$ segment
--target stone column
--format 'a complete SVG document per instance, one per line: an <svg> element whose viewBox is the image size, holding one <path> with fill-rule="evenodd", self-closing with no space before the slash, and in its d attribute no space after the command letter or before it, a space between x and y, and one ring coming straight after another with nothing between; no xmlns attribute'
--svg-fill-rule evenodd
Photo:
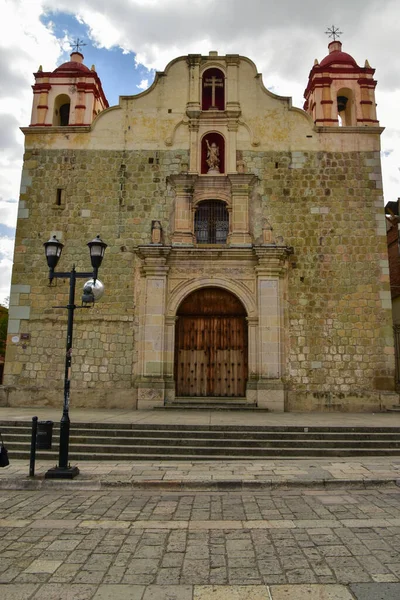
<svg viewBox="0 0 400 600"><path fill-rule="evenodd" d="M252 240L249 230L249 195L252 187L258 179L253 174L236 174L234 175L227 175L231 184L232 202L232 209L231 232L229 239L229 243L232 247L236 245L243 246L251 246Z"/></svg>
<svg viewBox="0 0 400 600"><path fill-rule="evenodd" d="M178 174L169 176L167 180L175 190L175 205L174 228L172 236L172 245L193 245L194 241L192 213L192 202L194 187L197 177L197 175Z"/></svg>
<svg viewBox="0 0 400 600"><path fill-rule="evenodd" d="M259 321L258 317L247 317L248 329L248 379L246 396L248 401L256 403L257 401L257 383L259 370L258 361L258 333Z"/></svg>
<svg viewBox="0 0 400 600"><path fill-rule="evenodd" d="M178 317L174 316L170 316L165 318L165 352L164 367L165 389L165 397L167 401L173 401L175 397L174 362L175 358L175 328Z"/></svg>
<svg viewBox="0 0 400 600"><path fill-rule="evenodd" d="M196 173L196 174L201 172L201 150L199 147L199 119L190 119L189 124L189 145L190 143L189 172L192 173Z"/></svg>
<svg viewBox="0 0 400 600"><path fill-rule="evenodd" d="M187 59L189 70L189 100L187 104L187 115L191 118L198 118L201 110L201 89L200 68L201 54L190 54Z"/></svg>
<svg viewBox="0 0 400 600"><path fill-rule="evenodd" d="M238 96L238 79L240 56L235 54L226 55L227 68L226 91L225 105L227 113L231 116L240 117L240 106Z"/></svg>
<svg viewBox="0 0 400 600"><path fill-rule="evenodd" d="M143 297L144 303L142 313L140 343L141 347L141 372L138 381L138 409L147 409L163 405L165 388L164 377L164 367L165 355L164 346L165 324L165 311L168 268L165 263L171 248L148 246L140 246L137 251L139 255L143 260L142 272L144 276L144 293Z"/></svg>
<svg viewBox="0 0 400 600"><path fill-rule="evenodd" d="M322 96L321 103L323 115L324 124L331 125L333 117L332 113L333 101L331 95L331 83L332 83L330 78L325 78L321 80L322 82Z"/></svg>
<svg viewBox="0 0 400 600"><path fill-rule="evenodd" d="M372 79L364 78L360 78L358 82L360 86L361 98L360 102L361 108L361 116L357 115L357 124L369 125L375 126L378 124L376 112L375 92L376 82Z"/></svg>
<svg viewBox="0 0 400 600"><path fill-rule="evenodd" d="M75 118L73 123L69 123L72 124L80 125L84 124L84 120L86 109L86 82L78 82L76 88L77 86L77 101L75 105Z"/></svg>
<svg viewBox="0 0 400 600"><path fill-rule="evenodd" d="M50 120L50 123L46 123L46 121L48 110L48 97L51 86L49 82L48 83L48 78L44 78L42 82L36 83L33 87L34 95L31 119L31 125L52 125L52 116Z"/></svg>
<svg viewBox="0 0 400 600"><path fill-rule="evenodd" d="M286 256L292 252L290 248L272 246L268 248L255 247L255 252L258 258L259 264L255 269L257 277L257 295L259 315L258 362L259 368L258 372L259 376L257 387L257 403L259 408L268 408L269 410L284 411L284 389L282 379L282 371L283 309L282 303L283 299L281 282L286 270Z"/></svg>
<svg viewBox="0 0 400 600"><path fill-rule="evenodd" d="M228 130L228 139L227 150L225 153L225 165L226 173L231 174L236 174L237 170L237 139L238 123L237 119L229 119L227 124Z"/></svg>

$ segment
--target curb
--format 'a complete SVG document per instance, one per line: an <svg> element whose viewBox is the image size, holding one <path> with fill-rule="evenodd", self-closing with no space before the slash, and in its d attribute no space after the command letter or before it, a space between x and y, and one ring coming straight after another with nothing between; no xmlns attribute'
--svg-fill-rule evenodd
<svg viewBox="0 0 400 600"><path fill-rule="evenodd" d="M214 491L218 492L239 491L252 491L300 488L336 488L340 487L351 488L368 488L388 486L400 486L400 479L392 478L378 479L319 479L314 480L304 479L275 481L269 480L214 480L134 480L130 481L118 480L63 480L45 479L39 476L34 478L14 479L6 479L0 480L0 490L25 490L32 491L45 490L98 491L108 489L122 490L133 489L144 491L158 490L175 491Z"/></svg>

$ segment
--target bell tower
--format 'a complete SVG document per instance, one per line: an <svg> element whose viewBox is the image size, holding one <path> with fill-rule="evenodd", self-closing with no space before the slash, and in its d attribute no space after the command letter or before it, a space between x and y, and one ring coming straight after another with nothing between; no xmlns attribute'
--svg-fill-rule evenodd
<svg viewBox="0 0 400 600"><path fill-rule="evenodd" d="M364 67L359 67L352 56L342 51L342 44L339 40L335 39L328 44L329 54L319 63L316 58L313 68L310 72L308 84L304 94L305 99L304 110L311 115L316 125L321 126L379 126L376 115L375 88L377 83L373 76L375 72L366 60Z"/></svg>
<svg viewBox="0 0 400 600"><path fill-rule="evenodd" d="M87 126L91 124L97 114L109 106L94 66L90 69L83 64L84 55L77 51L73 51L70 56L70 60L58 67L52 72L44 72L41 66L35 75L35 83L33 87L34 95L30 127L45 126Z"/></svg>

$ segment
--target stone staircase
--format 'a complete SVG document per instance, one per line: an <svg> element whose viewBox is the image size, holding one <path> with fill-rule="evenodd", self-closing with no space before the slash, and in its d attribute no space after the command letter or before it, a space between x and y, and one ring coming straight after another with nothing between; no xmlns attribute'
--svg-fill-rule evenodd
<svg viewBox="0 0 400 600"><path fill-rule="evenodd" d="M211 410L218 411L222 410L235 411L242 410L259 411L263 409L257 409L257 404L254 402L250 402L244 397L176 397L174 401L169 401L161 407L156 407L155 410L161 410L161 411L174 409L183 410Z"/></svg>
<svg viewBox="0 0 400 600"><path fill-rule="evenodd" d="M130 461L149 460L153 461L172 460L242 460L331 457L400 456L400 428L343 427L241 426L174 425L95 423L71 423L69 457L71 461L93 460ZM31 434L31 421L0 421L0 428L11 459L29 459ZM52 450L38 450L37 459L46 459L57 462L58 454L59 424L54 423Z"/></svg>

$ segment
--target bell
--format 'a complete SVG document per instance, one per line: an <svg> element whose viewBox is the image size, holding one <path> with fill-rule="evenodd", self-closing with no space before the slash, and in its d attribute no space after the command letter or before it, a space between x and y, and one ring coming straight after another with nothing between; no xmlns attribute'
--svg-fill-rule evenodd
<svg viewBox="0 0 400 600"><path fill-rule="evenodd" d="M348 100L348 98L344 96L339 96L337 97L337 101L338 111L339 113L345 110Z"/></svg>

